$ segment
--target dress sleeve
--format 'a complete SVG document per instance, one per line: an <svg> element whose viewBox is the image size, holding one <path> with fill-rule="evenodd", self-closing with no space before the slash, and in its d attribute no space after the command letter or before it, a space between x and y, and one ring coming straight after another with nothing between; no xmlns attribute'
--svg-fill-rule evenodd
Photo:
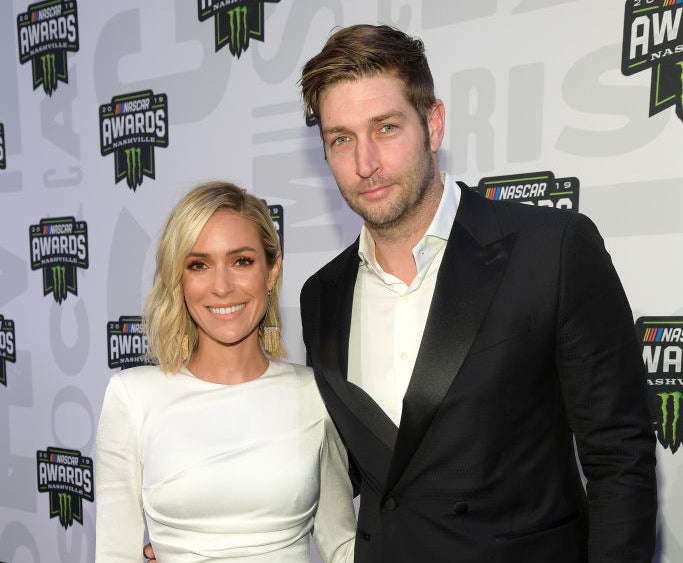
<svg viewBox="0 0 683 563"><path fill-rule="evenodd" d="M313 526L313 535L317 548L325 563L353 563L356 528L357 524L353 503L353 491L348 472L348 460L346 450L331 419L326 414L325 423L325 436L321 450L320 477L320 496Z"/></svg>
<svg viewBox="0 0 683 563"><path fill-rule="evenodd" d="M96 519L96 563L140 563L143 545L144 529L141 494L142 468L138 444L138 435L130 407L130 399L120 378L115 375L110 381L105 394L97 432L95 457Z"/></svg>

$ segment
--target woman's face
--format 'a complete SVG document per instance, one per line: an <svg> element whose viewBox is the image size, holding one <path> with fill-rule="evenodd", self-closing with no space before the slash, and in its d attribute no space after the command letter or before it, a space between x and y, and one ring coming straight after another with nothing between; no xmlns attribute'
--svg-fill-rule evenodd
<svg viewBox="0 0 683 563"><path fill-rule="evenodd" d="M199 331L199 350L204 346L258 345L258 326L265 313L268 301L267 292L272 288L280 269L280 260L271 269L267 264L262 242L254 224L239 214L229 210L217 210L205 224L183 265L182 284L186 306Z"/></svg>

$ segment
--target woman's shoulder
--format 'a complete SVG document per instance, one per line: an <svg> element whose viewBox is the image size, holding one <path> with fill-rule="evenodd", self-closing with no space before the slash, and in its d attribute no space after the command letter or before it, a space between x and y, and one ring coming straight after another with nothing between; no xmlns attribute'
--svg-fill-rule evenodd
<svg viewBox="0 0 683 563"><path fill-rule="evenodd" d="M299 364L282 361L277 361L271 360L270 365L270 370L272 374L283 375L287 375L301 382L314 383L314 379L313 370L307 366Z"/></svg>
<svg viewBox="0 0 683 563"><path fill-rule="evenodd" d="M305 365L280 361L277 362L271 361L271 371L272 375L284 376L277 378L273 378L273 381L281 382L288 387L295 390L300 397L308 399L313 406L322 407L322 401L315 380L313 370Z"/></svg>
<svg viewBox="0 0 683 563"><path fill-rule="evenodd" d="M173 377L174 374L166 374L158 365L145 365L141 366L137 366L125 369L111 376L109 386L121 386L128 389L136 389L150 385L155 385L164 378Z"/></svg>

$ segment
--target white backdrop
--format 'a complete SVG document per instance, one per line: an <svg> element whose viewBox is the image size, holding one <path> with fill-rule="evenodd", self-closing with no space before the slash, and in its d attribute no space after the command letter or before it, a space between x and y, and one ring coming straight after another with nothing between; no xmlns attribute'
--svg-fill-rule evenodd
<svg viewBox="0 0 683 563"><path fill-rule="evenodd" d="M291 0L251 2L251 14L260 3L264 20L238 58L225 47L216 52L214 18L199 21L197 2L178 0L65 1L60 10L77 9L78 46L46 68L58 74L65 59L67 72L49 96L42 84L33 89L33 61L20 62L19 16L30 11L28 2L13 0L0 3L0 123L4 132L5 169L0 151L0 323L0 375L5 374L0 394L0 561L16 563L90 562L94 560L94 502L84 497L72 510L73 522L65 528L58 515L49 517L59 497L40 476L54 450L80 454L81 473L87 473L103 392L111 373L107 333L109 324L140 314L142 301L151 284L156 236L171 206L196 182L225 177L283 208L285 280L282 298L286 340L293 362L305 360L299 325L298 292L305 279L358 235L359 221L345 206L324 163L317 130L305 126L296 82L303 63L320 49L333 27L363 22L392 24L424 39L439 95L447 107L447 132L440 158L443 167L472 186L485 177L550 170L557 178L576 177L580 183L580 209L600 227L637 317L662 317L665 322L681 321L683 273L683 195L678 147L683 139L683 125L673 106L650 117L651 70L625 75L621 72L625 0ZM167 145L144 150L153 158L154 177L145 175L135 190L115 178L115 154L101 155L99 113L114 98L142 91L167 96ZM87 265L67 267L67 277L75 272L77 288L58 303L53 292L43 293L52 270L32 263L29 229L45 220L66 217L87 225ZM659 562L683 562L683 454L659 445L658 449L660 497ZM670 344L669 377L681 378L681 342ZM662 11L667 0L630 0L630 5ZM679 33L671 28L673 45Z"/></svg>

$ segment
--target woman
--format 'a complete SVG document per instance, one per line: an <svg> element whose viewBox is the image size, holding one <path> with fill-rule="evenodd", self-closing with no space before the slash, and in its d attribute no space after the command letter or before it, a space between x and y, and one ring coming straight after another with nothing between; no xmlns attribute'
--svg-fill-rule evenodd
<svg viewBox="0 0 683 563"><path fill-rule="evenodd" d="M112 376L105 395L96 442L97 563L140 561L144 530L143 513L158 563L221 561L308 563L310 529L325 561L352 561L355 523L345 450L321 402L310 369L281 362L280 319L278 303L282 266L279 243L270 215L261 201L231 184L216 182L198 186L176 205L164 226L157 254L157 275L144 309L150 350L160 365L132 368Z"/></svg>

